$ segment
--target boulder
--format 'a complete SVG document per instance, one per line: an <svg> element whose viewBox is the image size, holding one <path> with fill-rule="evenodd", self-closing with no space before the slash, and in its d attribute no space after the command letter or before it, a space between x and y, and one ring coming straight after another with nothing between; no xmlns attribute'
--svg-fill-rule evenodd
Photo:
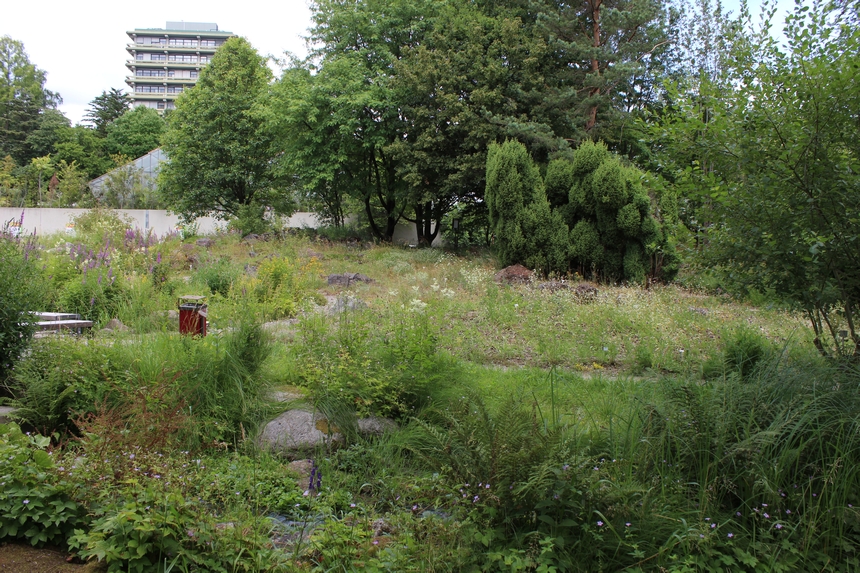
<svg viewBox="0 0 860 573"><path fill-rule="evenodd" d="M561 290L566 290L570 289L569 283L561 281L547 281L539 283L536 288L540 290L545 290L551 292L555 292Z"/></svg>
<svg viewBox="0 0 860 573"><path fill-rule="evenodd" d="M317 414L303 410L289 410L280 415L265 426L258 439L259 447L277 452L287 453L314 449L318 446L324 445L328 438L327 434L317 429L317 421L323 419ZM335 434L330 437L335 441L341 441L341 435Z"/></svg>
<svg viewBox="0 0 860 573"><path fill-rule="evenodd" d="M596 300L599 291L595 285L588 283L578 283L572 290L576 299L582 302L590 302Z"/></svg>
<svg viewBox="0 0 860 573"><path fill-rule="evenodd" d="M494 277L495 282L499 283L514 284L523 284L528 283L532 280L533 272L520 264L516 264L505 268L498 272Z"/></svg>
<svg viewBox="0 0 860 573"><path fill-rule="evenodd" d="M208 249L214 245L214 241L212 239L208 238L202 238L197 240L196 241L196 245L203 247Z"/></svg>
<svg viewBox="0 0 860 573"><path fill-rule="evenodd" d="M12 421L10 416L15 410L14 408L6 406L0 406L0 424L4 424L8 423Z"/></svg>
<svg viewBox="0 0 860 573"><path fill-rule="evenodd" d="M357 420L358 429L359 433L365 435L381 435L385 433L397 430L398 426L396 422L388 418L370 417Z"/></svg>
<svg viewBox="0 0 860 573"><path fill-rule="evenodd" d="M105 324L104 328L113 331L128 331L131 329L125 325L117 318L112 318L109 322Z"/></svg>
<svg viewBox="0 0 860 573"><path fill-rule="evenodd" d="M359 282L370 283L374 282L372 279L361 273L343 273L341 274L332 274L327 276L327 283L330 285L338 285L349 286L353 283Z"/></svg>
<svg viewBox="0 0 860 573"><path fill-rule="evenodd" d="M284 412L265 426L258 439L258 444L261 448L280 453L289 454L312 450L324 444L329 438L334 442L339 443L344 441L336 426L330 426L328 420L318 412L312 412L300 409L295 409ZM395 421L387 418L372 417L357 420L357 428L359 433L365 435L379 435L399 429Z"/></svg>
<svg viewBox="0 0 860 573"><path fill-rule="evenodd" d="M353 296L338 296L331 304L330 308L328 308L328 313L333 315L348 311L351 311L363 309L367 306L365 302L358 298Z"/></svg>

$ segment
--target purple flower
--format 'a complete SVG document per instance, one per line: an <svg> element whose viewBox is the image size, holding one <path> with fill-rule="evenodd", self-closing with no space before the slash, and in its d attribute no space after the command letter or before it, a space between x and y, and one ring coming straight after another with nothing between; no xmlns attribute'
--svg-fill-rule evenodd
<svg viewBox="0 0 860 573"><path fill-rule="evenodd" d="M774 527L777 529L782 529L783 527L784 526L780 523L777 523Z"/></svg>
<svg viewBox="0 0 860 573"><path fill-rule="evenodd" d="M604 524L604 522L600 520L599 520L596 522L598 527L602 527Z"/></svg>
<svg viewBox="0 0 860 573"><path fill-rule="evenodd" d="M25 505L29 504L29 499L25 499L24 501L23 499L23 504Z"/></svg>
<svg viewBox="0 0 860 573"><path fill-rule="evenodd" d="M631 523L630 522L626 522L625 525L625 527L630 527L631 525Z"/></svg>
<svg viewBox="0 0 860 573"><path fill-rule="evenodd" d="M733 538L734 536L734 534L730 532L727 535L728 538Z"/></svg>

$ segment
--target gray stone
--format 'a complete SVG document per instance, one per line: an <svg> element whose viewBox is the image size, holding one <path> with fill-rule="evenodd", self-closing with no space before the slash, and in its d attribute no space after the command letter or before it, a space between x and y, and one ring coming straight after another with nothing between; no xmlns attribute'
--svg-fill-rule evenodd
<svg viewBox="0 0 860 573"><path fill-rule="evenodd" d="M197 245L205 248L209 248L213 246L214 245L214 241L212 239L208 238L201 238L196 241Z"/></svg>
<svg viewBox="0 0 860 573"><path fill-rule="evenodd" d="M359 282L370 283L374 282L372 279L365 275L360 273L343 273L339 274L332 274L327 276L327 281L329 285L337 285L350 286L351 284Z"/></svg>
<svg viewBox="0 0 860 573"><path fill-rule="evenodd" d="M388 418L371 417L357 420L358 429L359 433L367 435L381 435L388 432L395 431L398 429L398 425L392 420Z"/></svg>
<svg viewBox="0 0 860 573"><path fill-rule="evenodd" d="M171 309L167 311L167 318L170 320L178 320L179 318L179 312L180 311Z"/></svg>
<svg viewBox="0 0 860 573"><path fill-rule="evenodd" d="M303 410L290 410L280 415L265 426L258 439L259 447L277 452L287 453L314 449L318 446L325 444L329 436L318 429L317 422L324 422L323 418L311 412ZM330 438L335 441L341 441L341 435L333 434Z"/></svg>
<svg viewBox="0 0 860 573"><path fill-rule="evenodd" d="M125 325L117 318L113 318L105 325L104 329L108 329L112 331L128 331L131 329Z"/></svg>
<svg viewBox="0 0 860 573"><path fill-rule="evenodd" d="M16 410L14 408L6 406L0 406L0 424L4 424L8 423L12 421L9 416Z"/></svg>
<svg viewBox="0 0 860 573"><path fill-rule="evenodd" d="M347 311L351 311L363 309L367 306L362 300L356 297L347 295L348 296L341 296L336 299L328 310L329 314L338 314Z"/></svg>

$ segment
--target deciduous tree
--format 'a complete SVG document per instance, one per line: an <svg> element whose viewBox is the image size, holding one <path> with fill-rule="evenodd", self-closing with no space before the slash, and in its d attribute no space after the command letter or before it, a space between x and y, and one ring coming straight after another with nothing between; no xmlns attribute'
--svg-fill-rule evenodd
<svg viewBox="0 0 860 573"><path fill-rule="evenodd" d="M266 121L266 112L259 107L268 89L271 74L264 58L244 38L230 38L216 53L211 62L201 73L197 86L178 97L175 111L170 114L163 147L170 160L161 170L160 190L169 207L188 219L212 214L222 218L235 217L252 205L272 207L277 213L290 213L292 203L281 187L282 181L274 167L277 152L275 135Z"/></svg>

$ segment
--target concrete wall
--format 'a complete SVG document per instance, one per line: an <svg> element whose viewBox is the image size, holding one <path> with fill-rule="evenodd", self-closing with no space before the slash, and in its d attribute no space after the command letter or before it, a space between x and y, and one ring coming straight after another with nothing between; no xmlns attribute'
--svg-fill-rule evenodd
<svg viewBox="0 0 860 573"><path fill-rule="evenodd" d="M60 208L0 208L0 227L11 221L19 221L23 215L23 222L21 234L31 235L35 232L37 236L66 232L75 217L87 212L87 209ZM116 210L119 214L129 217L132 221L132 226L144 230L151 229L156 236L162 236L174 231L179 225L179 217L164 210ZM321 225L315 213L299 212L294 214L285 221L287 228L316 228ZM395 229L394 243L417 245L417 234L413 223L399 223ZM198 234L211 234L226 227L226 222L217 220L211 217L206 217L195 220L198 227ZM438 236L432 245L438 247L442 245L442 237Z"/></svg>
<svg viewBox="0 0 860 573"><path fill-rule="evenodd" d="M54 233L65 232L75 217L88 212L88 209L58 208L25 208L23 212L22 234L28 234L45 235ZM144 230L151 229L154 234L161 236L169 233L175 230L179 224L179 217L175 215L169 215L165 210L115 210L121 215L129 217L132 221L132 226ZM225 226L225 223L210 217L197 219L198 232L202 234L210 234ZM20 220L22 216L22 208L0 208L0 226L12 220Z"/></svg>

